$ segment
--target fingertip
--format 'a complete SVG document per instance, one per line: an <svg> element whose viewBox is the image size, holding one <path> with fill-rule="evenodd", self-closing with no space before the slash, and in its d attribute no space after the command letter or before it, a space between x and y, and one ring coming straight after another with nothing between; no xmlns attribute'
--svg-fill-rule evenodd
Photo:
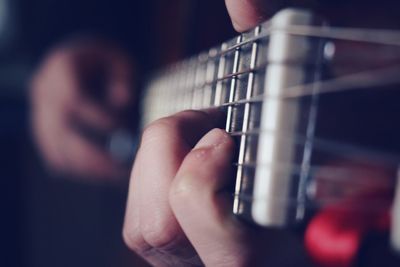
<svg viewBox="0 0 400 267"><path fill-rule="evenodd" d="M170 200L176 203L182 203L191 198L206 198L218 192L228 184L231 172L230 165L232 158L234 146L234 142L228 133L221 129L215 128L206 134L189 153L185 158L174 180L170 193Z"/></svg>
<svg viewBox="0 0 400 267"><path fill-rule="evenodd" d="M239 0L225 0L228 12L231 18L232 23L235 30L239 32L243 32L248 30L254 27L263 21L266 20L268 13L265 7L265 1L255 0L245 0L247 1Z"/></svg>
<svg viewBox="0 0 400 267"><path fill-rule="evenodd" d="M240 33L246 32L247 31L254 27L263 21L263 19L256 20L253 18L246 19L240 18L242 19L236 19L233 17L231 17L231 19L232 25L235 30L236 31Z"/></svg>
<svg viewBox="0 0 400 267"><path fill-rule="evenodd" d="M215 148L221 145L228 145L232 142L231 138L227 132L223 130L218 128L215 128L210 131L203 137L200 140L196 145L194 149L195 150L202 148L208 148L206 147Z"/></svg>

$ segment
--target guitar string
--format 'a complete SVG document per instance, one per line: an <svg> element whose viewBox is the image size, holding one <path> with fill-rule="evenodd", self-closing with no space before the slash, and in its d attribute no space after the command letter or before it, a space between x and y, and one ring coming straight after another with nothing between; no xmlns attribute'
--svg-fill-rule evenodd
<svg viewBox="0 0 400 267"><path fill-rule="evenodd" d="M330 79L323 81L318 81L307 84L298 85L286 88L281 91L283 91L280 95L262 94L253 97L249 99L238 100L230 103L225 103L221 106L236 105L248 102L261 102L272 98L277 99L287 99L300 98L306 96L340 92L343 91L358 90L362 90L374 88L385 85L392 85L400 82L400 63L399 65L380 70L366 71L354 74L346 75L341 77Z"/></svg>
<svg viewBox="0 0 400 267"><path fill-rule="evenodd" d="M396 68L383 71L384 72L367 72L346 77L339 80L332 80L325 82L321 82L319 85L319 93L326 92L333 92L341 90L344 90L343 87L349 87L351 84L355 89L360 87L360 82L364 77L363 87L367 87L377 85L375 84L385 82L383 83L400 82L400 75L397 74L399 69L397 66ZM320 140L316 138L314 141L316 149L324 147L328 151L337 155L346 155L348 156L355 153L364 155L365 158L369 154L372 160L383 159L392 162L400 162L400 156L396 155L389 155L350 146L340 143L331 142L327 140ZM245 99L223 104L219 106L211 106L209 107L218 108L225 107L229 105L237 105L247 103L264 101L268 95L260 95L249 99ZM275 134L267 130L263 129L255 129L245 132L235 132L229 133L233 136L250 135ZM313 84L303 88L302 93L297 93L299 90L289 90L292 91L296 91L297 95L288 95L283 97L297 97L304 96L306 92L311 93L311 86L315 85ZM305 138L301 136L295 136L295 142L300 143L305 141ZM283 133L279 133L281 137Z"/></svg>
<svg viewBox="0 0 400 267"><path fill-rule="evenodd" d="M293 34L329 38L340 38L348 40L393 45L400 45L400 39L398 33L386 32L380 32L378 38L375 31L364 31L362 32L348 29L345 31L339 31L337 30L327 33L325 28L305 27L293 27L290 29L285 29L288 33ZM393 69L389 70L384 70L383 73L377 73L382 76L377 75L371 80L371 74L376 74L376 71L370 72L364 72L360 74L351 75L322 82L317 82L320 89L318 93L335 92L345 90L344 87L353 88L360 87L360 80L367 77L369 82L364 82L364 86L372 87L371 84L378 84L382 85L383 82L390 83L398 82L400 79L393 79ZM309 84L295 87L298 91L295 92L290 89L290 94L284 93L282 97L294 98L312 94ZM268 37L260 35L260 36L252 38L229 48L213 56L215 57L220 56L248 43L254 42L262 38ZM238 101L221 105L221 107L229 105L234 105L243 103L260 101L265 100L266 97L271 97L266 94L264 95L260 95L252 99ZM247 73L245 72L240 73L230 74L230 76L220 78L219 80L213 81L214 82L222 81L224 79L235 78L239 75ZM398 73L399 69L395 67L394 71ZM384 79L389 74L390 79ZM246 197L241 194L241 198L246 198ZM279 29L271 29L271 31L277 30ZM374 35L372 39L370 35ZM315 87L315 83L311 85ZM253 69L252 72L257 71ZM388 39L382 40L388 37Z"/></svg>
<svg viewBox="0 0 400 267"><path fill-rule="evenodd" d="M281 64L288 67L296 67L300 66L304 69L308 69L313 70L317 67L323 68L323 65L317 66L315 64L311 63L306 64L294 61L281 61L277 62L271 61L268 61L261 63L257 66L252 68L249 68L232 73L229 73L221 77L216 78L211 80L207 80L203 83L199 84L195 82L194 87L190 90L193 91L200 90L206 88L207 86L211 86L219 82L230 79L236 78L240 79L239 76L244 76L251 73L256 73L261 71L265 71L269 65L277 64ZM364 71L354 72L355 73L344 75L347 76L352 75L356 75L366 73L369 75L375 72L380 72L383 70L362 70ZM396 68L396 71L400 69L398 62L395 64L391 64L387 67L382 68L385 69L389 68ZM347 66L352 63L354 59L348 62ZM178 86L177 91L180 89L186 89L184 88L179 88ZM347 62L341 62L343 64ZM181 93L180 91L176 93ZM400 48L399 51L400 53Z"/></svg>
<svg viewBox="0 0 400 267"><path fill-rule="evenodd" d="M327 155L340 156L341 159L346 159L350 162L356 162L373 163L374 165L379 164L383 166L397 166L398 162L400 162L400 155L375 150L353 145L338 141L334 141L327 139L317 137L313 137L312 139L314 150L315 152L326 153ZM296 134L291 135L282 131L270 130L257 130L251 130L247 132L230 132L230 136L253 135L258 136L263 134L266 135L270 135L279 136L280 140L290 145L302 146L306 143L307 139L304 135ZM252 161L247 160L241 165L248 168L265 167L272 167L271 163ZM283 163L283 165L290 166L298 170L300 165L296 165L296 163ZM239 162L235 162L232 164L238 166ZM319 166L310 166L311 168L315 167L319 168ZM277 164L282 165L279 161Z"/></svg>
<svg viewBox="0 0 400 267"><path fill-rule="evenodd" d="M400 67L396 66L395 68L391 68L378 71L368 71L333 79L326 81L321 81L317 82L319 89L317 93L323 93L349 89L349 88L372 87L377 85L377 84L398 82L400 79L398 74ZM287 97L291 98L296 97L300 97L312 94L315 92L311 92L311 87L313 87L317 84L315 82L308 85L302 85L283 90L286 91L283 95L277 97ZM380 38L369 40L368 36L377 32L375 31L358 31L359 35L365 37L361 38L355 38L351 36L343 36L343 35L356 32L354 29L341 31L335 30L335 38L338 38L338 34L342 34L341 38L354 39L367 41L376 41L384 38ZM220 105L220 107L245 103L261 101L268 97L272 96L265 94L263 95L259 95L250 99L240 100ZM298 34L304 34L304 30L320 30L319 34L327 35L326 28L305 27L300 27L294 28L301 33ZM253 71L257 69L251 69L249 70L233 74L223 77L216 81L232 77L233 78L239 75ZM399 37L397 31L394 35L391 31L390 34L385 33L384 37ZM247 43L255 42L255 39L247 39ZM236 48L243 44L243 42L234 46L232 49ZM263 36L258 36L256 38L260 38ZM259 66L260 69L265 66ZM381 32L379 36L383 36ZM314 31L314 34L319 33ZM219 107L217 106L211 106L214 107Z"/></svg>
<svg viewBox="0 0 400 267"><path fill-rule="evenodd" d="M219 48L211 48L210 51L209 59L212 59L220 57L236 49L258 41L268 39L272 33L287 34L307 37L311 37L329 39L335 39L359 42L363 42L375 44L386 45L400 46L400 31L390 30L368 29L348 28L344 28L320 26L294 25L283 27L271 27L269 23L266 25L262 25L264 31L262 31L259 35L251 37L222 50L218 52ZM207 60L203 53L203 61Z"/></svg>
<svg viewBox="0 0 400 267"><path fill-rule="evenodd" d="M330 79L323 81L318 81L307 84L298 85L286 88L282 90L283 92L278 95L273 95L266 93L257 95L247 99L241 99L230 102L226 102L219 105L202 105L196 109L223 108L230 106L236 106L248 103L261 103L270 99L279 100L289 100L314 95L319 95L331 93L345 92L357 90L376 89L381 89L377 86L400 84L400 64L384 69L380 70L366 71L354 74L346 75L341 77ZM175 97L173 106L178 107L176 103L180 101ZM178 108L170 111L171 114L179 111ZM164 106L165 109L168 106Z"/></svg>
<svg viewBox="0 0 400 267"><path fill-rule="evenodd" d="M322 150L330 154L337 154L344 158L350 159L349 163L359 163L366 164L370 163L375 166L390 168L394 168L395 164L399 162L399 156L367 149L319 138L314 138L314 151ZM309 166L308 174L312 176L318 173L318 181L329 182L330 186L340 185L342 187L349 187L361 189L370 187L371 183L376 188L376 183L382 177L378 176L376 178L370 177L376 181L364 179L366 172L354 167L340 167L329 165L317 165L313 164ZM301 177L297 176L302 172L302 165L295 163L288 163L276 162L272 163L248 162L241 164L234 162L234 166L241 166L245 168L268 168L277 173L278 177L273 178L278 180L282 170L292 177L291 182L295 181ZM294 204L302 204L295 197L281 196L275 197L257 198L259 199L288 201ZM307 198L311 201L317 201L320 206L326 200L328 204L338 200L342 200L342 197L331 197L314 199L310 196ZM386 198L382 197L384 204L380 204L380 197L374 197L372 201L362 201L369 206L382 206L387 207ZM280 133L279 136L287 139L286 142L290 143L289 139L302 145L305 141L305 137L297 135L292 139L284 134ZM245 201L254 201L254 197L251 194L244 192L236 194L232 194L233 197L237 197L244 198ZM266 130L262 131L254 130L246 134L257 135L263 133L275 134L276 131ZM245 133L235 132L230 135L237 136ZM305 203L308 208L311 203ZM363 178L356 179L353 177L362 177ZM254 177L251 179L254 181Z"/></svg>
<svg viewBox="0 0 400 267"><path fill-rule="evenodd" d="M394 84L400 81L400 77L398 74L400 71L400 64L396 64L386 68L363 71L334 78L321 81L317 81L306 84L298 85L283 89L281 95L275 95L263 94L255 96L249 99L245 99L227 103L224 103L223 106L228 106L247 103L250 102L260 102L270 98L296 98L316 94L323 94L358 89L363 89L375 87L378 85L387 85ZM175 94L194 94L194 91L201 89L204 90L216 83L230 79L238 79L239 76L251 73L255 73L267 67L270 62L266 62L256 67L248 69L225 75L225 76L209 81L197 86L190 86L191 90L187 90L187 87L182 87L176 84ZM209 106L201 108L217 107L219 106ZM294 64L287 62L281 64ZM318 90L314 90L317 85ZM170 96L174 94L169 92ZM183 89L186 89L183 93Z"/></svg>
<svg viewBox="0 0 400 267"><path fill-rule="evenodd" d="M301 204L308 208L320 208L326 206L334 206L336 210L348 210L360 212L363 211L376 211L387 210L389 205L387 197L383 196L374 196L373 198L366 195L365 198L361 198L361 196L354 195L353 197L360 197L352 200L359 200L362 199L362 203L358 203L354 201L350 202L352 199L350 196L342 196L320 197L316 199L306 199L305 201L301 201L293 197L272 196L258 197L245 193L233 193L230 197L239 197L242 201L246 202L253 203L257 201L262 201L263 203L267 203L270 201L274 201L275 204L281 207L283 203L286 207L298 207L299 204Z"/></svg>
<svg viewBox="0 0 400 267"><path fill-rule="evenodd" d="M327 139L321 138L316 136L312 138L312 140L315 151L328 152L333 155L342 156L345 158L351 159L357 157L367 160L371 160L371 162L379 162L391 164L397 164L400 160L400 155L396 154L379 151L345 143L340 141L334 141ZM279 138L289 144L293 143L296 145L304 145L307 139L305 136L295 133L291 135L282 131L271 130L263 129L256 129L245 132L229 132L230 136L252 135L258 137L262 135L268 135L279 136ZM360 157L361 154L364 157Z"/></svg>
<svg viewBox="0 0 400 267"><path fill-rule="evenodd" d="M196 58L192 58L185 61L188 62L195 60L200 63L205 63L214 58L220 57L229 52L245 46L246 44L250 44L267 37L274 31L281 32L285 32L290 34L308 36L349 40L354 41L362 41L372 43L376 43L388 45L395 45L400 46L400 31L388 31L365 29L367 30L350 28L333 28L310 26L290 26L286 28L275 28L267 27L267 31L245 40L223 50L216 54L212 54L207 57L202 54ZM254 72L265 67L270 63L266 62L254 68L226 75L223 77L208 81L198 87L204 87L222 80L236 77L247 73ZM285 64L285 61L280 63ZM170 68L174 70L174 67Z"/></svg>
<svg viewBox="0 0 400 267"><path fill-rule="evenodd" d="M336 183L344 184L365 186L369 185L371 180L365 180L364 177L366 174L366 172L359 169L354 165L356 167L340 167L327 164L328 165L314 165L309 166L309 171L312 176L318 174L318 180L323 181L327 181L331 183L338 182ZM289 175L295 175L294 179L300 179L297 175L301 174L302 170L302 165L294 163L288 163L276 162L269 164L265 163L261 164L256 163L252 164L246 163L240 165L246 168L268 168L272 170L277 173L284 172L289 173ZM381 179L381 177L371 177L371 179L377 180ZM361 177L362 175L363 179L356 179L353 177ZM240 166L236 163L233 163L233 166Z"/></svg>

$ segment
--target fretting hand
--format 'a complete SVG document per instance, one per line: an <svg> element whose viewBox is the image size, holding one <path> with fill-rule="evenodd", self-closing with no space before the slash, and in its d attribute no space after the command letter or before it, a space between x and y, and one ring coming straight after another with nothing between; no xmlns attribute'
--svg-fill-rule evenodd
<svg viewBox="0 0 400 267"><path fill-rule="evenodd" d="M231 213L232 196L227 189L232 184L231 162L234 150L234 142L226 132L217 128L216 111L184 111L173 116L158 120L145 129L132 173L124 230L124 238L129 247L155 266L196 266L204 264L208 266L264 266L264 260L271 260L282 245L290 242L292 250L301 250L299 242L292 236L281 232L254 229L238 221ZM299 262L299 258L292 255L292 259L281 259L283 264Z"/></svg>
<svg viewBox="0 0 400 267"><path fill-rule="evenodd" d="M129 126L126 120L134 99L134 93L133 66L126 55L115 46L98 40L88 39L81 39L66 43L50 52L33 78L31 85L32 121L32 128L37 145L47 164L51 169L61 174L95 180L114 180L121 177L126 177L129 172L127 166L111 155L108 148L110 137L118 131Z"/></svg>

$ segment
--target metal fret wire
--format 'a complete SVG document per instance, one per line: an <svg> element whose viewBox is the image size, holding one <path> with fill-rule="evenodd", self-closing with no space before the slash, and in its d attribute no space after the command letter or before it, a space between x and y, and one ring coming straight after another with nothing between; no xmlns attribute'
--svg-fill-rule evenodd
<svg viewBox="0 0 400 267"><path fill-rule="evenodd" d="M242 187L243 171L244 166L243 165L245 161L245 152L247 141L247 135L240 135L239 149L238 162L236 174L235 192L235 196L239 195ZM248 131L250 116L250 102L246 102L244 108L243 121L242 128L242 132L246 132ZM248 80L248 84L246 92L246 99L250 99L253 95L254 83L254 72L250 72ZM255 68L256 64L257 57L258 43L254 41L252 45L251 57L250 68ZM234 212L239 213L240 211L240 197L234 197L233 208ZM259 35L261 31L261 27L257 27L255 30L255 38Z"/></svg>
<svg viewBox="0 0 400 267"><path fill-rule="evenodd" d="M215 95L214 100L214 106L218 106L222 104L222 80L219 80L216 85ZM222 78L224 76L224 72L226 60L225 55L222 55L219 59L218 71L217 76L218 79ZM222 50L226 49L227 45L228 44L224 43L222 45Z"/></svg>
<svg viewBox="0 0 400 267"><path fill-rule="evenodd" d="M232 126L233 106L228 106L227 111L227 116L225 130L230 133ZM233 77L230 84L229 95L228 103L229 102L233 102L235 99L236 87L236 83L237 77ZM240 52L240 48L236 48L234 55L234 58L232 74L238 72L239 64ZM241 34L237 39L237 43L241 43L242 38Z"/></svg>

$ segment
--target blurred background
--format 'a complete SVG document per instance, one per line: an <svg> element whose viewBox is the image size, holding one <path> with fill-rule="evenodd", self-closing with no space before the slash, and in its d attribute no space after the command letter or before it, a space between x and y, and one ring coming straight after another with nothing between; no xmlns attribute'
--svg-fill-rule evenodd
<svg viewBox="0 0 400 267"><path fill-rule="evenodd" d="M74 147L62 133L76 130L82 138L78 140L93 148L110 142L108 136L123 128L129 140L122 138L122 144L134 144L138 123L137 111L141 86L152 71L172 62L221 42L234 35L223 1L201 0L151 0L147 1L111 0L0 0L0 87L1 199L1 253L0 266L77 266L140 266L144 264L125 248L121 235L130 161L125 158L124 168L128 171L119 174L101 175L82 169L74 170L53 155L60 153L71 154L73 160ZM64 93L63 88L78 76L89 76L89 84L78 81L78 95L85 95L84 99L98 108L94 116L102 114L99 103L104 103L104 88L100 89L98 75L113 71L108 68L98 70L92 66L107 65L107 59L96 65L96 48L100 51L117 51L109 57L119 57L117 61L127 61L133 68L126 67L132 79L127 84L131 101L113 102L117 106L123 102L124 123L112 123L106 127L109 133L99 136L91 133L91 127L56 124L64 116L47 118L48 114L62 113L67 117L72 116L68 108L57 109L65 104L56 96ZM68 77L49 81L47 77L56 76L64 70L70 70L70 63L84 68ZM110 170L105 159L103 174ZM91 151L87 152L85 161L91 161ZM94 54L85 58L89 50ZM53 132L58 126L61 133ZM73 98L76 105L81 102ZM45 143L54 138L51 144Z"/></svg>

